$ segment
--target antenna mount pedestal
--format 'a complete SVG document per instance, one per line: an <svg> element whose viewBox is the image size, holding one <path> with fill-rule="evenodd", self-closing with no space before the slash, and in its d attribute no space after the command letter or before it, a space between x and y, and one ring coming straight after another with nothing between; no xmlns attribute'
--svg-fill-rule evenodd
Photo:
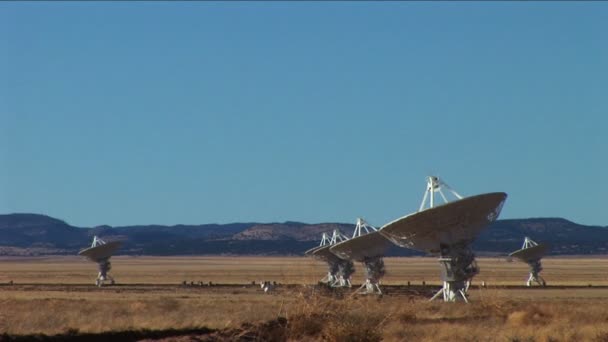
<svg viewBox="0 0 608 342"><path fill-rule="evenodd" d="M337 229L335 229L331 236L323 232L321 241L318 247L307 252L317 258L325 261L328 266L328 271L325 277L320 282L331 287L351 287L350 276L354 273L354 269L352 261L348 261L342 260L329 252L329 247L341 242L349 239Z"/></svg>
<svg viewBox="0 0 608 342"><path fill-rule="evenodd" d="M96 286L97 286L101 287L104 283L105 281L110 280L110 281L112 285L115 283L114 278L110 276L107 274L111 269L111 264L109 260L109 258L105 259L103 259L98 261L98 267L99 271L98 275L96 279Z"/></svg>
<svg viewBox="0 0 608 342"><path fill-rule="evenodd" d="M479 273L479 268L476 263L474 254L468 244L450 245L441 245L441 256L439 260L442 267L442 272L441 277L443 281L443 287L430 300L432 301L442 295L445 302L454 302L460 300L468 303L467 292L472 278Z"/></svg>
<svg viewBox="0 0 608 342"><path fill-rule="evenodd" d="M528 265L530 266L530 274L526 284L529 288L532 284L534 282L542 286L546 286L546 282L545 281L539 274L542 270L542 266L539 258L538 260L534 260L528 261Z"/></svg>
<svg viewBox="0 0 608 342"><path fill-rule="evenodd" d="M346 287L350 288L352 286L351 281L351 276L354 272L354 265L352 261L348 260L341 260L338 264L338 269L337 276L334 282L331 286L334 287Z"/></svg>
<svg viewBox="0 0 608 342"><path fill-rule="evenodd" d="M382 292L379 286L379 282L385 273L385 268L383 258L382 256L378 256L374 257L365 257L363 260L365 270L366 280L355 293L360 294L375 294L382 295ZM362 218L357 218L355 229L352 238L359 237L377 231L377 228L370 225Z"/></svg>
<svg viewBox="0 0 608 342"><path fill-rule="evenodd" d="M380 279L385 275L385 269L384 262L382 257L377 257L373 258L366 258L364 261L366 280L357 291L356 293L361 294L376 294L381 295L383 294L379 286Z"/></svg>
<svg viewBox="0 0 608 342"><path fill-rule="evenodd" d="M352 261L341 260L339 261L335 261L327 261L329 269L327 275L320 281L323 283L331 287L351 287L351 283L350 278L354 270L354 266Z"/></svg>

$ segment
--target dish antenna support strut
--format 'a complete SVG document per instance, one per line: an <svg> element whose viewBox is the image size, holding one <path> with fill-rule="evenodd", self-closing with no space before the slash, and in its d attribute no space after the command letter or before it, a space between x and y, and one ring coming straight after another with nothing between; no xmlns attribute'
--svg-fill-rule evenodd
<svg viewBox="0 0 608 342"><path fill-rule="evenodd" d="M435 193L439 193L445 204L449 202L443 191L443 187L458 199L462 199L463 197L444 182L436 176L427 176L427 186L420 206L418 211L424 210L427 205L427 199L428 201L428 208L433 208L435 205Z"/></svg>

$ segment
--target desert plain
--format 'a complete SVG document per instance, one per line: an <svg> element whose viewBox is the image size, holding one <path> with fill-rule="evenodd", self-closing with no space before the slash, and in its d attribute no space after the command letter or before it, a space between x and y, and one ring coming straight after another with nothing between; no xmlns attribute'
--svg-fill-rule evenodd
<svg viewBox="0 0 608 342"><path fill-rule="evenodd" d="M469 304L427 301L440 287L440 268L435 258L419 257L385 258L387 274L382 281L383 296L352 295L363 280L363 268L357 263L352 288L332 291L316 285L326 272L325 263L304 257L177 257L121 256L113 257L111 274L116 280L116 285L98 288L94 284L96 265L79 257L54 256L50 257L0 257L0 340L79 340L108 339L109 333L116 340L158 339L184 341L276 340L283 341L608 341L608 257L552 257L543 259L543 274L547 287L524 287L529 270L526 264L501 258L477 258L481 270L471 286ZM260 281L277 282L276 288L266 294L259 286Z"/></svg>

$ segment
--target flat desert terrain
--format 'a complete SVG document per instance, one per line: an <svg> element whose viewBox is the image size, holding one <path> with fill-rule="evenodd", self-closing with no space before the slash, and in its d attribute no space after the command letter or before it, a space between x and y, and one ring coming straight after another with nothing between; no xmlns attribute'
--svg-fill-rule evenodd
<svg viewBox="0 0 608 342"><path fill-rule="evenodd" d="M440 268L435 258L385 258L387 275L383 280L384 297L351 295L363 280L363 267L357 264L352 289L331 291L315 285L326 273L325 263L302 257L135 257L113 256L110 274L115 277L117 285L95 288L96 265L78 257L0 258L0 335L0 341L31 337L43 333L47 340L77 339L90 340L96 336L101 339L132 340L155 338L184 341L277 340L336 341L355 340L422 341L608 341L608 258L545 258L543 275L548 287L526 288L522 286L529 275L527 265L498 258L477 258L481 271L474 281L470 294L470 304L427 301L438 289ZM262 280L277 282L278 286L270 293L264 293L257 284Z"/></svg>

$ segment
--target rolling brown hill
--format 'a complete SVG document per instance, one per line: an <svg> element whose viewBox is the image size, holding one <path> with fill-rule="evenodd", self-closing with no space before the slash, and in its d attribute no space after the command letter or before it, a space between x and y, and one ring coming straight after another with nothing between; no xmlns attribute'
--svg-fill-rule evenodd
<svg viewBox="0 0 608 342"><path fill-rule="evenodd" d="M306 250L316 245L322 233L338 229L347 235L352 233L354 225L343 223L327 223L311 224L296 222L272 223L249 223L182 225L167 226L159 225L146 225L111 227L106 225L89 228L74 227L64 221L44 215L32 214L0 214L0 255L31 255L74 254L89 245L94 234L106 239L119 239L125 242L119 254L138 255L216 255L220 254L243 255L300 255ZM474 249L478 254L491 255L503 255L521 247L524 235L540 242L547 242L552 245L551 253L557 255L605 254L608 250L608 231L606 227L580 225L561 218L533 218L527 219L499 220L483 231L474 244ZM388 254L393 255L415 255L420 254L409 250L395 247Z"/></svg>

